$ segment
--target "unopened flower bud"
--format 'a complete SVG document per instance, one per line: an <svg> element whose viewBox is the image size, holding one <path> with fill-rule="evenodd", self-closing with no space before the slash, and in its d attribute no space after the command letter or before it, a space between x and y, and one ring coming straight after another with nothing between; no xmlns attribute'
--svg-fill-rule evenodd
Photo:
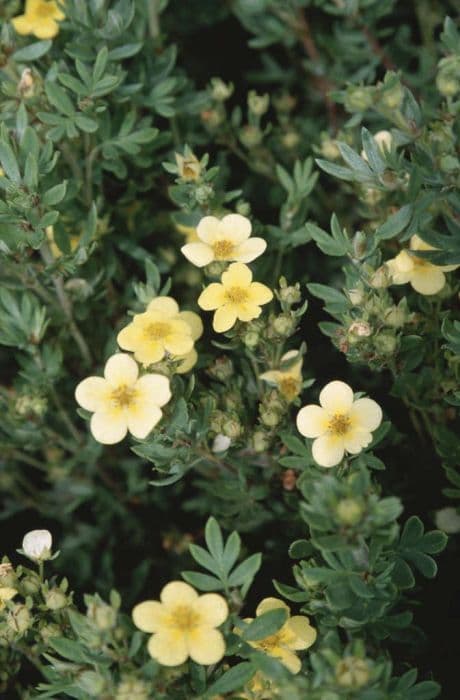
<svg viewBox="0 0 460 700"><path fill-rule="evenodd" d="M223 102L227 100L232 94L234 90L234 87L232 83L226 84L221 78L217 77L213 77L210 82L211 84L211 94L213 99L219 102Z"/></svg>
<svg viewBox="0 0 460 700"><path fill-rule="evenodd" d="M148 686L141 680L135 678L123 677L117 687L114 700L148 700L150 693Z"/></svg>
<svg viewBox="0 0 460 700"><path fill-rule="evenodd" d="M267 93L263 95L259 95L253 90L251 90L248 95L247 101L250 112L257 116L261 116L266 113L269 107L269 103L270 99Z"/></svg>
<svg viewBox="0 0 460 700"><path fill-rule="evenodd" d="M348 290L348 296L351 302L354 306L360 306L363 302L365 298L365 294L364 294L363 290L356 288L357 289L352 289Z"/></svg>
<svg viewBox="0 0 460 700"><path fill-rule="evenodd" d="M102 694L106 685L105 679L98 673L95 671L87 670L80 673L75 682L78 687L90 697L97 698Z"/></svg>
<svg viewBox="0 0 460 700"><path fill-rule="evenodd" d="M75 300L80 301L85 301L92 295L93 291L92 285L88 283L88 281L83 278L73 278L66 281L65 285L65 289Z"/></svg>
<svg viewBox="0 0 460 700"><path fill-rule="evenodd" d="M224 121L225 117L220 109L211 109L205 110L201 113L201 118L205 125L211 129L215 129Z"/></svg>
<svg viewBox="0 0 460 700"><path fill-rule="evenodd" d="M31 573L21 579L21 583L22 589L25 595L34 595L39 591L41 587L41 583L40 579L38 575L34 573Z"/></svg>
<svg viewBox="0 0 460 700"><path fill-rule="evenodd" d="M281 112L288 113L294 109L297 103L297 99L293 96L288 93L283 94L278 96L274 99L274 105L277 110Z"/></svg>
<svg viewBox="0 0 460 700"><path fill-rule="evenodd" d="M342 659L337 665L335 671L336 680L339 686L357 689L362 687L368 683L370 676L369 665L365 660L358 657L350 656Z"/></svg>
<svg viewBox="0 0 460 700"><path fill-rule="evenodd" d="M234 367L232 361L229 357L223 356L216 359L213 365L209 368L208 373L213 377L220 380L220 381L225 382L233 376L234 371Z"/></svg>
<svg viewBox="0 0 460 700"><path fill-rule="evenodd" d="M354 257L358 259L362 257L366 254L367 242L366 234L361 231L357 231L353 238L353 249Z"/></svg>
<svg viewBox="0 0 460 700"><path fill-rule="evenodd" d="M239 137L241 142L247 149L251 149L259 145L262 141L263 136L261 130L257 127L250 125L245 125L240 129L239 133Z"/></svg>
<svg viewBox="0 0 460 700"><path fill-rule="evenodd" d="M196 156L192 153L185 156L175 152L175 158L178 169L179 176L185 181L194 181L200 178L201 171L201 166L199 161Z"/></svg>
<svg viewBox="0 0 460 700"><path fill-rule="evenodd" d="M348 112L361 112L366 110L372 106L373 102L373 97L372 93L368 88L362 87L349 87L345 97L345 106Z"/></svg>
<svg viewBox="0 0 460 700"><path fill-rule="evenodd" d="M45 413L47 409L47 402L46 398L37 396L22 395L16 399L15 406L16 412L21 416L33 416L42 417Z"/></svg>
<svg viewBox="0 0 460 700"><path fill-rule="evenodd" d="M214 190L212 186L208 184L204 184L196 188L195 194L195 198L198 204L205 204L212 198L214 194Z"/></svg>
<svg viewBox="0 0 460 700"><path fill-rule="evenodd" d="M237 415L232 415L225 419L223 424L222 429L223 434L229 438L238 438L242 431L242 427Z"/></svg>
<svg viewBox="0 0 460 700"><path fill-rule="evenodd" d="M292 305L301 302L301 296L300 287L298 283L294 286L292 285L281 287L280 286L279 295L280 300L288 304Z"/></svg>
<svg viewBox="0 0 460 700"><path fill-rule="evenodd" d="M293 332L295 328L296 324L295 319L289 314L282 314L272 319L271 323L271 327L274 332L277 336L284 337L289 337Z"/></svg>
<svg viewBox="0 0 460 700"><path fill-rule="evenodd" d="M92 621L96 628L101 631L106 631L113 628L115 626L117 619L117 614L116 610L106 603L96 597L87 607L87 618Z"/></svg>
<svg viewBox="0 0 460 700"><path fill-rule="evenodd" d="M407 313L406 309L399 305L397 306L391 306L384 314L384 319L385 325L395 328L399 328L403 326L407 319Z"/></svg>
<svg viewBox="0 0 460 700"><path fill-rule="evenodd" d="M16 583L17 577L12 564L7 561L0 564L0 588L3 587L12 588Z"/></svg>
<svg viewBox="0 0 460 700"><path fill-rule="evenodd" d="M340 151L338 147L335 139L330 138L330 136L326 134L321 142L320 149L321 155L325 158L329 160L337 160L340 156Z"/></svg>
<svg viewBox="0 0 460 700"><path fill-rule="evenodd" d="M391 110L395 110L401 106L404 96L404 92L403 87L399 84L397 84L392 87L383 91L380 97L380 103L385 107Z"/></svg>
<svg viewBox="0 0 460 700"><path fill-rule="evenodd" d="M336 507L336 514L341 523L345 525L355 525L361 520L363 513L363 507L361 503L355 499L351 498L346 498L339 501Z"/></svg>
<svg viewBox="0 0 460 700"><path fill-rule="evenodd" d="M348 327L348 332L358 337L369 337L373 331L371 326L368 322L364 321L355 321Z"/></svg>
<svg viewBox="0 0 460 700"><path fill-rule="evenodd" d="M262 423L268 427L273 427L277 426L280 422L281 416L279 412L269 407L261 408L260 413L260 419Z"/></svg>
<svg viewBox="0 0 460 700"><path fill-rule="evenodd" d="M218 433L214 439L212 447L212 452L216 453L220 453L224 452L229 448L231 443L231 439L229 436Z"/></svg>
<svg viewBox="0 0 460 700"><path fill-rule="evenodd" d="M33 561L44 561L50 558L52 545L52 534L47 530L34 530L29 532L24 536L22 544L23 554Z"/></svg>
<svg viewBox="0 0 460 700"><path fill-rule="evenodd" d="M293 149L297 147L300 142L301 138L300 134L298 132L291 129L283 134L281 138L281 142L284 147L288 149Z"/></svg>
<svg viewBox="0 0 460 700"><path fill-rule="evenodd" d="M380 354L385 355L390 355L394 353L396 349L397 345L397 340L395 336L391 333L381 332L374 339L374 345L376 349Z"/></svg>
<svg viewBox="0 0 460 700"><path fill-rule="evenodd" d="M21 97L26 98L31 98L34 94L34 80L32 72L30 68L25 68L22 73L20 80L18 84L18 92Z"/></svg>
<svg viewBox="0 0 460 700"><path fill-rule="evenodd" d="M260 336L258 332L254 330L250 330L244 334L242 338L243 344L249 349L253 349L259 344Z"/></svg>
<svg viewBox="0 0 460 700"><path fill-rule="evenodd" d="M216 433L221 433L224 420L225 420L225 415L221 410L216 410L211 413L209 424L210 430Z"/></svg>
<svg viewBox="0 0 460 700"><path fill-rule="evenodd" d="M8 626L18 634L22 634L31 626L32 620L29 610L24 604L15 604L8 612L6 621Z"/></svg>
<svg viewBox="0 0 460 700"><path fill-rule="evenodd" d="M256 452L261 453L267 450L269 445L269 440L267 435L263 431L259 430L253 433L252 440L252 447Z"/></svg>
<svg viewBox="0 0 460 700"><path fill-rule="evenodd" d="M460 515L455 507L446 507L436 512L435 519L436 527L448 534L454 534L460 532Z"/></svg>
<svg viewBox="0 0 460 700"><path fill-rule="evenodd" d="M60 627L54 623L50 623L44 625L40 630L40 634L44 642L47 644L51 638L60 637L62 633Z"/></svg>
<svg viewBox="0 0 460 700"><path fill-rule="evenodd" d="M376 289L388 287L391 283L391 276L388 267L383 265L374 272L369 281L370 286Z"/></svg>
<svg viewBox="0 0 460 700"><path fill-rule="evenodd" d="M61 609L66 606L67 602L67 598L65 594L61 589L57 588L53 588L45 593L45 603L48 609L53 610L57 610Z"/></svg>

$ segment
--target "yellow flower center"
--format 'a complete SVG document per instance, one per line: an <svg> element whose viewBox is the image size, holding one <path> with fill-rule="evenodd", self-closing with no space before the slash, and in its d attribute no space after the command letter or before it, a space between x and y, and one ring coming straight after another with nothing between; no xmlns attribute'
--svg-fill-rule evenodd
<svg viewBox="0 0 460 700"><path fill-rule="evenodd" d="M189 605L177 605L171 613L170 621L170 625L176 629L184 633L190 632L200 625L200 617L198 613L193 610Z"/></svg>
<svg viewBox="0 0 460 700"><path fill-rule="evenodd" d="M285 629L281 628L279 631L272 635L271 635L266 638L256 642L256 646L263 650L264 652L269 653L274 651L281 646L286 645L289 641L289 635Z"/></svg>
<svg viewBox="0 0 460 700"><path fill-rule="evenodd" d="M53 2L41 2L35 11L36 17L40 19L46 19L53 16L56 10L55 3Z"/></svg>
<svg viewBox="0 0 460 700"><path fill-rule="evenodd" d="M242 287L233 286L235 287L230 287L225 290L226 299L228 303L237 304L242 304L248 300L248 290Z"/></svg>
<svg viewBox="0 0 460 700"><path fill-rule="evenodd" d="M330 419L328 425L328 430L335 435L343 436L350 430L351 424L350 418L345 414L334 414Z"/></svg>
<svg viewBox="0 0 460 700"><path fill-rule="evenodd" d="M230 241L226 240L221 240L213 244L212 249L213 247L214 256L216 260L227 260L233 252L234 248L234 244Z"/></svg>
<svg viewBox="0 0 460 700"><path fill-rule="evenodd" d="M117 408L122 408L127 407L135 401L137 393L136 389L132 387L125 385L121 385L112 391L111 395L111 399L114 404Z"/></svg>
<svg viewBox="0 0 460 700"><path fill-rule="evenodd" d="M286 397L289 401L296 397L299 393L300 389L300 382L295 378L291 376L282 378L279 382L279 389L282 395Z"/></svg>
<svg viewBox="0 0 460 700"><path fill-rule="evenodd" d="M170 332L170 324L161 321L159 322L154 322L148 325L145 329L145 334L149 339L154 340L160 340L165 338Z"/></svg>
<svg viewBox="0 0 460 700"><path fill-rule="evenodd" d="M425 268L434 267L432 263L431 263L427 260L415 256L411 256L411 257L414 267L419 268Z"/></svg>

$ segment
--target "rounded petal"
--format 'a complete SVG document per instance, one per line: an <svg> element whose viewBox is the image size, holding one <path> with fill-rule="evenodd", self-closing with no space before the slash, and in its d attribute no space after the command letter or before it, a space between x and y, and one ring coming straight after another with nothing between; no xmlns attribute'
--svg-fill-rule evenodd
<svg viewBox="0 0 460 700"><path fill-rule="evenodd" d="M259 374L259 378L271 384L277 385L283 376L283 373L277 370L271 370L264 373L260 375Z"/></svg>
<svg viewBox="0 0 460 700"><path fill-rule="evenodd" d="M160 664L167 667L178 666L184 663L187 659L189 655L185 635L180 633L175 630L169 630L163 629L158 633L153 635L149 640L147 647L149 654L153 658Z"/></svg>
<svg viewBox="0 0 460 700"><path fill-rule="evenodd" d="M359 453L372 442L372 435L370 432L359 430L353 430L343 436L344 446L346 451L352 454L357 454Z"/></svg>
<svg viewBox="0 0 460 700"><path fill-rule="evenodd" d="M125 327L118 333L117 342L122 349L132 351L136 350L141 344L145 342L145 333L143 324L132 322Z"/></svg>
<svg viewBox="0 0 460 700"><path fill-rule="evenodd" d="M235 310L234 305L226 304L216 310L214 314L213 321L213 327L216 332L221 333L225 332L233 327L237 319L237 314Z"/></svg>
<svg viewBox="0 0 460 700"><path fill-rule="evenodd" d="M204 216L199 222L196 228L196 231L199 239L210 246L221 237L221 223L219 219L213 216Z"/></svg>
<svg viewBox="0 0 460 700"><path fill-rule="evenodd" d="M246 263L250 263L265 252L267 245L266 240L256 237L254 238L250 238L239 245L238 246L233 255L234 259L239 262Z"/></svg>
<svg viewBox="0 0 460 700"><path fill-rule="evenodd" d="M421 266L416 266L413 271L410 278L410 283L414 290L424 295L431 295L436 294L441 291L445 284L445 276L443 272L439 267L429 264Z"/></svg>
<svg viewBox="0 0 460 700"><path fill-rule="evenodd" d="M187 335L179 333L171 333L165 338L164 343L165 348L172 356L183 356L192 350L193 346L193 340L190 334ZM187 329L189 333L189 328L187 325Z"/></svg>
<svg viewBox="0 0 460 700"><path fill-rule="evenodd" d="M290 610L288 605L283 601L275 597L267 597L260 602L256 609L256 616L259 616L265 613L275 609L284 608L289 614Z"/></svg>
<svg viewBox="0 0 460 700"><path fill-rule="evenodd" d="M246 217L239 214L228 214L220 222L220 226L221 236L229 240L235 244L241 243L250 237L252 228L250 220Z"/></svg>
<svg viewBox="0 0 460 700"><path fill-rule="evenodd" d="M415 234L411 237L410 244L410 250L420 250L425 251L438 250L431 245L426 243L419 235Z"/></svg>
<svg viewBox="0 0 460 700"><path fill-rule="evenodd" d="M187 642L189 655L196 663L203 665L211 665L219 662L223 657L225 653L225 644L223 636L218 630L206 627L197 627L189 633Z"/></svg>
<svg viewBox="0 0 460 700"><path fill-rule="evenodd" d="M17 590L11 587L0 587L0 602L3 601L7 601L12 599L18 592Z"/></svg>
<svg viewBox="0 0 460 700"><path fill-rule="evenodd" d="M278 647L273 655L274 656L279 659L282 664L288 668L291 673L296 674L301 670L301 662L298 656L292 651L288 649L282 647Z"/></svg>
<svg viewBox="0 0 460 700"><path fill-rule="evenodd" d="M43 40L48 39L52 39L58 34L59 30L59 24L55 20L51 18L47 20L41 20L39 25L38 23L34 24L33 33L36 37Z"/></svg>
<svg viewBox="0 0 460 700"><path fill-rule="evenodd" d="M181 251L186 258L193 264L198 267L204 267L213 261L214 257L213 249L208 245L202 242L196 242L194 243L188 243L181 248Z"/></svg>
<svg viewBox="0 0 460 700"><path fill-rule="evenodd" d="M152 402L144 403L139 403L127 409L127 424L129 432L135 437L139 439L145 439L161 419L162 415L161 409L156 405L152 405Z"/></svg>
<svg viewBox="0 0 460 700"><path fill-rule="evenodd" d="M192 604L197 600L198 596L197 592L188 584L182 581L172 581L164 586L160 595L161 602L168 607L175 606L179 604L182 605Z"/></svg>
<svg viewBox="0 0 460 700"><path fill-rule="evenodd" d="M221 280L224 287L248 287L252 281L252 273L249 267L242 263L232 263L222 275Z"/></svg>
<svg viewBox="0 0 460 700"><path fill-rule="evenodd" d="M256 304L248 303L238 305L227 305L233 307L238 319L244 322L248 322L260 316L262 311L260 306Z"/></svg>
<svg viewBox="0 0 460 700"><path fill-rule="evenodd" d="M342 461L344 454L344 444L343 439L326 434L315 439L312 446L312 454L314 459L320 466L328 468L336 466Z"/></svg>
<svg viewBox="0 0 460 700"><path fill-rule="evenodd" d="M90 428L93 436L99 443L108 445L115 444L123 440L127 433L128 427L126 418L122 411L114 411L106 412L98 411L91 417Z"/></svg>
<svg viewBox="0 0 460 700"><path fill-rule="evenodd" d="M131 385L135 383L138 377L138 367L136 362L128 355L124 353L116 353L109 358L104 369L104 376L111 386L117 386L121 384Z"/></svg>
<svg viewBox="0 0 460 700"><path fill-rule="evenodd" d="M155 632L163 627L165 618L165 611L163 605L157 601L145 601L135 606L132 613L133 622L137 628L144 632Z"/></svg>
<svg viewBox="0 0 460 700"><path fill-rule="evenodd" d="M81 381L77 386L75 392L75 397L78 404L85 409L92 412L102 410L109 400L110 388L106 380L101 377L91 376Z"/></svg>
<svg viewBox="0 0 460 700"><path fill-rule="evenodd" d="M23 14L16 17L11 20L11 22L16 32L21 35L28 35L32 33L34 29L34 26L27 15Z"/></svg>
<svg viewBox="0 0 460 700"><path fill-rule="evenodd" d="M52 534L47 530L34 530L27 533L24 537L22 543L22 548L27 556L32 559L40 559L42 555L51 551L52 545Z"/></svg>
<svg viewBox="0 0 460 700"><path fill-rule="evenodd" d="M296 638L294 642L290 643L290 648L294 650L303 650L308 648L313 645L317 636L317 630L310 625L308 617L304 616L293 616L288 620L287 625Z"/></svg>
<svg viewBox="0 0 460 700"><path fill-rule="evenodd" d="M159 296L155 298L148 304L146 312L148 313L153 312L160 312L168 317L173 317L177 315L179 311L179 307L176 301L172 297L166 296Z"/></svg>
<svg viewBox="0 0 460 700"><path fill-rule="evenodd" d="M382 410L378 404L374 400L367 398L359 398L353 404L349 416L353 424L362 429L366 429L368 431L373 431L377 429L381 423L382 419Z"/></svg>
<svg viewBox="0 0 460 700"><path fill-rule="evenodd" d="M198 355L194 347L191 351L184 356L175 358L176 359L180 360L180 362L175 369L175 373L182 374L186 373L192 369L196 363L198 359Z"/></svg>
<svg viewBox="0 0 460 700"><path fill-rule="evenodd" d="M222 284L218 283L212 283L207 287L206 287L200 295L197 302L200 307L205 310L214 310L226 303L225 302L225 290Z"/></svg>
<svg viewBox="0 0 460 700"><path fill-rule="evenodd" d="M260 305L265 304L269 302L273 299L273 292L265 285L258 282L254 282L250 285L249 292L251 302Z"/></svg>
<svg viewBox="0 0 460 700"><path fill-rule="evenodd" d="M169 379L161 374L144 374L138 381L135 388L147 396L145 397L154 404L161 407L168 403L171 398L171 392Z"/></svg>
<svg viewBox="0 0 460 700"><path fill-rule="evenodd" d="M335 414L337 413L341 414L348 413L352 406L353 402L353 392L350 386L338 379L327 384L320 393L319 400L322 407L329 413Z"/></svg>
<svg viewBox="0 0 460 700"><path fill-rule="evenodd" d="M200 317L197 313L190 311L182 311L178 314L178 318L186 323L190 327L192 338L195 341L200 338L203 333L203 325L202 321Z"/></svg>
<svg viewBox="0 0 460 700"><path fill-rule="evenodd" d="M302 435L309 438L314 438L318 437L326 432L328 428L329 418L325 410L319 406L315 405L307 405L300 410L296 420L297 428Z"/></svg>
<svg viewBox="0 0 460 700"><path fill-rule="evenodd" d="M193 605L193 610L200 614L200 624L209 627L218 627L227 619L229 612L226 600L220 595L213 593L209 593L200 596Z"/></svg>

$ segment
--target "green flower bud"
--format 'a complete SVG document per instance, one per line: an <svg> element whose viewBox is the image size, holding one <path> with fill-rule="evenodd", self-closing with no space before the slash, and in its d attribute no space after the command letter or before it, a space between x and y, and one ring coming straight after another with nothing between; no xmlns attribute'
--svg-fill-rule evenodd
<svg viewBox="0 0 460 700"><path fill-rule="evenodd" d="M54 637L60 637L62 634L60 627L58 625L51 623L45 625L39 630L42 638L46 645L48 644L50 639Z"/></svg>
<svg viewBox="0 0 460 700"><path fill-rule="evenodd" d="M31 573L21 579L21 586L25 595L34 595L40 590L41 584L39 577L35 573Z"/></svg>
<svg viewBox="0 0 460 700"><path fill-rule="evenodd" d="M324 134L324 135L321 141L320 149L321 155L325 158L329 160L337 160L340 156L340 151L337 145L337 140L330 138L329 134Z"/></svg>
<svg viewBox="0 0 460 700"><path fill-rule="evenodd" d="M376 289L388 287L391 283L391 276L388 269L385 265L383 265L377 269L370 278L369 281L370 286Z"/></svg>
<svg viewBox="0 0 460 700"><path fill-rule="evenodd" d="M22 604L15 604L8 612L6 620L9 627L17 633L20 634L24 633L32 624L32 617L27 607Z"/></svg>
<svg viewBox="0 0 460 700"><path fill-rule="evenodd" d="M361 231L357 231L353 238L353 253L355 258L360 259L366 254L367 242L366 234Z"/></svg>
<svg viewBox="0 0 460 700"><path fill-rule="evenodd" d="M294 286L281 286L279 292L279 297L281 301L291 305L298 303L301 301L300 285L298 283Z"/></svg>
<svg viewBox="0 0 460 700"><path fill-rule="evenodd" d="M135 678L123 677L117 687L114 700L148 700L150 693L147 685L142 681Z"/></svg>
<svg viewBox="0 0 460 700"><path fill-rule="evenodd" d="M289 337L294 331L296 326L296 322L294 318L289 314L281 314L270 321L271 328L276 335L282 337Z"/></svg>
<svg viewBox="0 0 460 700"><path fill-rule="evenodd" d="M364 510L362 504L354 498L346 498L339 501L336 507L336 514L340 522L345 525L356 525L361 520Z"/></svg>
<svg viewBox="0 0 460 700"><path fill-rule="evenodd" d="M234 88L233 84L231 83L226 84L221 78L217 77L213 77L210 82L211 86L211 94L213 99L219 102L223 102L227 100L233 94Z"/></svg>
<svg viewBox="0 0 460 700"><path fill-rule="evenodd" d="M401 106L404 96L404 88L399 84L397 84L392 87L383 91L380 97L380 103L385 107L391 110L395 110Z"/></svg>
<svg viewBox="0 0 460 700"><path fill-rule="evenodd" d="M252 437L252 447L256 452L261 453L267 450L269 446L269 439L267 435L263 431L259 430L255 431Z"/></svg>
<svg viewBox="0 0 460 700"><path fill-rule="evenodd" d="M214 194L214 190L212 185L207 184L203 184L196 188L195 193L195 198L197 203L201 205L206 204L212 198Z"/></svg>
<svg viewBox="0 0 460 700"><path fill-rule="evenodd" d="M407 310L403 306L399 305L397 306L391 306L384 314L384 319L385 325L395 328L399 328L403 326L407 319Z"/></svg>
<svg viewBox="0 0 460 700"><path fill-rule="evenodd" d="M18 414L22 416L35 416L39 417L43 416L47 409L47 398L35 396L23 395L17 398L15 404L15 409Z"/></svg>
<svg viewBox="0 0 460 700"><path fill-rule="evenodd" d="M396 349L397 345L397 341L396 337L392 334L388 332L380 332L374 339L374 346L376 350L379 354L386 355L390 355L394 353Z"/></svg>
<svg viewBox="0 0 460 700"><path fill-rule="evenodd" d="M338 684L343 687L358 689L366 685L369 681L370 675L370 671L368 663L363 659L353 656L349 656L341 660L337 665L335 671L336 680Z"/></svg>
<svg viewBox="0 0 460 700"><path fill-rule="evenodd" d="M5 561L0 564L0 587L11 588L15 588L17 581L17 576L12 564L8 561Z"/></svg>
<svg viewBox="0 0 460 700"><path fill-rule="evenodd" d="M117 612L109 605L98 599L94 599L87 607L87 617L91 620L98 630L103 631L107 631L115 626L117 618Z"/></svg>
<svg viewBox="0 0 460 700"><path fill-rule="evenodd" d="M216 410L212 412L210 417L209 426L210 430L216 433L221 433L222 429L223 423L226 418L225 414L221 410Z"/></svg>
<svg viewBox="0 0 460 700"><path fill-rule="evenodd" d="M364 87L349 87L345 97L345 108L350 112L361 112L366 110L372 106L373 102L373 96L372 91Z"/></svg>
<svg viewBox="0 0 460 700"><path fill-rule="evenodd" d="M278 411L268 407L269 408L261 408L260 413L260 419L262 423L268 427L274 427L278 425L281 420L281 416Z"/></svg>
<svg viewBox="0 0 460 700"><path fill-rule="evenodd" d="M436 527L441 530L449 534L454 534L460 532L460 515L455 507L446 507L436 512L435 519Z"/></svg>
<svg viewBox="0 0 460 700"><path fill-rule="evenodd" d="M239 437L242 432L242 427L238 417L236 414L230 414L224 421L222 427L222 433L226 436L233 439Z"/></svg>
<svg viewBox="0 0 460 700"><path fill-rule="evenodd" d="M61 609L66 606L68 601L66 596L62 590L58 588L53 588L45 593L45 603L48 609L52 610L56 610Z"/></svg>
<svg viewBox="0 0 460 700"><path fill-rule="evenodd" d="M281 142L284 147L288 149L292 149L297 147L300 142L301 138L300 134L296 131L290 130L283 134L281 138Z"/></svg>
<svg viewBox="0 0 460 700"><path fill-rule="evenodd" d="M244 334L242 338L243 344L249 349L254 349L259 344L260 336L258 332L254 330L250 330Z"/></svg>
<svg viewBox="0 0 460 700"><path fill-rule="evenodd" d="M269 105L270 99L267 93L263 95L259 95L253 90L251 90L248 95L247 101L249 110L252 113L257 116L261 116L267 112Z"/></svg>
<svg viewBox="0 0 460 700"><path fill-rule="evenodd" d="M353 306L359 306L363 303L365 299L365 295L363 290L362 289L356 288L357 289L352 289L348 290L348 296Z"/></svg>
<svg viewBox="0 0 460 700"><path fill-rule="evenodd" d="M446 155L440 158L440 169L444 172L448 173L456 171L460 168L460 164L459 159L451 155Z"/></svg>
<svg viewBox="0 0 460 700"><path fill-rule="evenodd" d="M208 370L209 375L223 382L225 382L233 376L234 372L234 368L232 360L229 357L223 356L216 359L213 365Z"/></svg>
<svg viewBox="0 0 460 700"><path fill-rule="evenodd" d="M262 142L263 136L262 132L259 128L252 125L245 125L240 129L239 133L239 137L241 142L247 149L251 149L257 146Z"/></svg>
<svg viewBox="0 0 460 700"><path fill-rule="evenodd" d="M446 71L442 71L437 74L436 80L436 85L440 93L445 97L454 97L460 90L460 80L455 76L451 73Z"/></svg>
<svg viewBox="0 0 460 700"><path fill-rule="evenodd" d="M81 672L75 681L77 686L91 697L95 698L100 697L106 686L106 680L97 672L88 670Z"/></svg>

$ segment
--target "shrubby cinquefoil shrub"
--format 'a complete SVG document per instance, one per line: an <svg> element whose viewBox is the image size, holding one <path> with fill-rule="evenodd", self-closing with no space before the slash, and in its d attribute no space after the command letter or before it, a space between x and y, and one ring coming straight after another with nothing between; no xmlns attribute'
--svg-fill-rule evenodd
<svg viewBox="0 0 460 700"><path fill-rule="evenodd" d="M427 700L441 696L440 680L420 655L426 647L423 620L425 580L437 576L436 557L460 528L455 500L460 496L458 409L460 402L460 206L459 185L460 37L456 3L380 0L24 0L3 0L0 9L0 291L2 558L0 565L0 692L4 698L67 698L113 700L269 700Z"/></svg>

